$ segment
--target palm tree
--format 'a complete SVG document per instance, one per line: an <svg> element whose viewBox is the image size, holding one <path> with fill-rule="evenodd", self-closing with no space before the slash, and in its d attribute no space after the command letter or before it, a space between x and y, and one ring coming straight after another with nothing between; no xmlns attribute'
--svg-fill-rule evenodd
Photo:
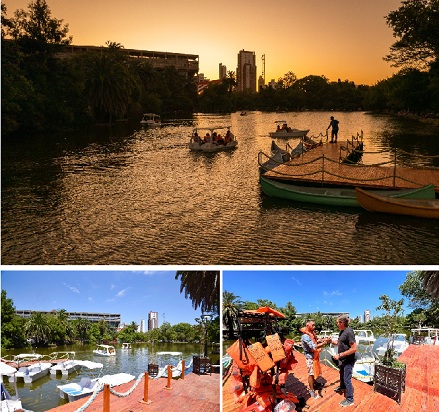
<svg viewBox="0 0 439 412"><path fill-rule="evenodd" d="M129 71L128 66L120 47L113 47L109 44L109 48L100 52L90 54L86 60L84 69L85 81L85 87L91 109L95 116L111 123L114 117L125 115L132 100L132 94L137 85L135 80Z"/></svg>
<svg viewBox="0 0 439 412"><path fill-rule="evenodd" d="M88 332L91 327L91 323L88 319L82 318L78 318L75 322L76 329L79 336L79 340L80 340L82 344L87 338Z"/></svg>
<svg viewBox="0 0 439 412"><path fill-rule="evenodd" d="M48 342L50 338L50 326L46 315L40 312L32 313L25 325L26 336L35 340L36 345L44 344Z"/></svg>
<svg viewBox="0 0 439 412"><path fill-rule="evenodd" d="M217 312L219 307L219 271L177 271L175 279L181 278L180 292L185 291L185 298L190 298L194 309L201 308L202 312Z"/></svg>
<svg viewBox="0 0 439 412"><path fill-rule="evenodd" d="M427 293L434 299L439 299L439 271L421 271L421 275L424 277L423 284Z"/></svg>
<svg viewBox="0 0 439 412"><path fill-rule="evenodd" d="M231 341L234 337L235 326L237 326L237 318L239 311L242 307L243 303L240 298L240 297L235 295L231 292L223 291L222 314L223 325L227 327L228 331L228 337Z"/></svg>

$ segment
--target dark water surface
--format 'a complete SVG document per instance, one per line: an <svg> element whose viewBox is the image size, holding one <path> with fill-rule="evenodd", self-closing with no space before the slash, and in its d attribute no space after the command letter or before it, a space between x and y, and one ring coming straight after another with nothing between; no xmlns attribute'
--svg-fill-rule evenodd
<svg viewBox="0 0 439 412"><path fill-rule="evenodd" d="M408 217L374 214L362 210L309 206L267 197L261 192L258 180L257 154L261 149L268 154L271 142L268 133L274 129L274 121L284 119L295 128L310 128L310 135L317 135L325 130L332 114L340 121L339 139L344 141L363 129L366 150L370 152L395 148L419 155L439 155L439 132L437 128L417 122L362 113L272 113L250 112L248 116L232 115L196 115L191 119L143 132L138 122L121 124L111 129L104 128L83 134L61 133L32 140L2 141L2 264L186 264L205 265L364 264L438 264L439 222ZM235 151L210 154L193 153L188 150L188 138L194 126L229 125L240 143ZM389 153L364 155L364 164L390 160ZM439 166L438 159L418 158L418 164Z"/></svg>
<svg viewBox="0 0 439 412"><path fill-rule="evenodd" d="M197 355L201 352L199 345L189 344L163 343L154 345L142 344L133 344L131 349L121 349L121 345L116 345L116 356L104 357L93 354L94 345L71 345L67 347L47 348L38 348L34 351L44 356L56 351L75 351L75 358L81 360L88 360L104 364L100 376L110 374L125 373L133 375L137 379L139 375L148 370L148 363L155 363L157 359L154 354L159 351L171 351L182 352L187 366L193 355ZM94 378L99 376L99 371L91 372L87 369L83 369L63 377L59 372L56 376L49 374L30 384L17 381L18 394L25 409L35 412L43 412L69 402L60 398L57 386L73 382L79 382L81 378L86 376ZM5 385L10 394L14 394L14 384L5 379ZM29 353L29 350L11 350L7 353L11 355L22 353ZM218 355L210 355L214 364L219 362ZM135 385L133 380L130 385ZM165 386L165 378L163 381Z"/></svg>

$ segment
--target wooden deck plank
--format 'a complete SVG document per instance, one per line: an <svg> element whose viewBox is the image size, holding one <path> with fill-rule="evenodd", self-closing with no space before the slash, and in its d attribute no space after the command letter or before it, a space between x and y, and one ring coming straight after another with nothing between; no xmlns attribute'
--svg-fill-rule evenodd
<svg viewBox="0 0 439 412"><path fill-rule="evenodd" d="M324 144L307 152L302 156L280 165L265 173L265 176L282 180L293 180L298 183L320 183L342 185L353 187L376 188L412 188L434 183L436 193L439 193L439 168L404 167L396 166L396 175L394 165L375 166L377 165L349 164L338 163L341 143L334 144Z"/></svg>
<svg viewBox="0 0 439 412"><path fill-rule="evenodd" d="M142 411L154 412L175 411L183 411L191 412L195 411L212 412L220 412L220 374L204 375L199 375L191 373L183 379L172 380L171 385L171 389L166 389L167 379L162 378L156 379L149 379L148 390L148 399L152 402L148 404L138 402L143 399L144 383L144 377L134 391L128 397L120 398L110 393L110 410L119 412ZM74 412L84 404L89 398L84 398L49 410L48 412ZM95 400L86 410L88 412L102 412L103 408L103 391L101 391ZM131 389L134 384L134 381L112 388L119 393L123 393Z"/></svg>
<svg viewBox="0 0 439 412"><path fill-rule="evenodd" d="M355 405L347 409L362 412L405 412L410 411L427 412L439 410L439 346L425 345L412 345L402 354L399 360L406 363L407 367L406 389L402 396L401 404L381 394L374 392L373 386L353 379ZM339 403L343 400L343 396L333 392L334 388L339 385L339 372L325 365L322 365L322 376L318 381L325 380L325 388L321 391L319 399L310 398L307 389L307 372L304 355L294 352L298 363L291 376L287 378L286 388L298 397L305 397L307 411L330 412L341 409ZM236 412L242 409L240 404L234 402L233 395L229 389L229 383L227 379L223 384L223 412Z"/></svg>

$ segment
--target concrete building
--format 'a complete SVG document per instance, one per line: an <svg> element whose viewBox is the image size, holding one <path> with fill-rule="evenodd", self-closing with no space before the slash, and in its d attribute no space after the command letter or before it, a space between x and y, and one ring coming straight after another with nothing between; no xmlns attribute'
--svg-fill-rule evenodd
<svg viewBox="0 0 439 412"><path fill-rule="evenodd" d="M364 323L369 322L371 320L370 311L371 310L365 310L364 313Z"/></svg>
<svg viewBox="0 0 439 412"><path fill-rule="evenodd" d="M148 330L151 330L159 327L159 325L158 312L154 312L150 311L148 315Z"/></svg>
<svg viewBox="0 0 439 412"><path fill-rule="evenodd" d="M140 331L141 333L146 332L146 327L145 320L143 319L141 319L140 326Z"/></svg>
<svg viewBox="0 0 439 412"><path fill-rule="evenodd" d="M86 319L92 322L98 322L102 320L108 322L111 327L119 328L121 321L121 315L119 314L100 313L86 312L66 312L69 320ZM27 310L16 310L17 315L23 318L29 318L33 313L52 314L56 313L56 310L49 311Z"/></svg>
<svg viewBox="0 0 439 412"><path fill-rule="evenodd" d="M256 59L255 52L241 50L238 55L238 63L236 75L237 87L237 91L245 91L256 92L257 69L256 64Z"/></svg>
<svg viewBox="0 0 439 412"><path fill-rule="evenodd" d="M227 67L221 63L219 63L219 79L221 80L227 77Z"/></svg>

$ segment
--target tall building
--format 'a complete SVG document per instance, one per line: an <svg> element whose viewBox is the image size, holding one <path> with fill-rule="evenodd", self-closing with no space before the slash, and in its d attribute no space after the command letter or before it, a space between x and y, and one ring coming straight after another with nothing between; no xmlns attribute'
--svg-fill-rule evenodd
<svg viewBox="0 0 439 412"><path fill-rule="evenodd" d="M219 63L219 79L221 80L227 77L227 67L221 63Z"/></svg>
<svg viewBox="0 0 439 412"><path fill-rule="evenodd" d="M236 78L237 84L237 90L242 91L247 91L256 92L256 72L257 72L255 52L241 50L238 55L238 62Z"/></svg>
<svg viewBox="0 0 439 412"><path fill-rule="evenodd" d="M365 310L364 313L364 323L369 322L371 319L370 314L370 310Z"/></svg>
<svg viewBox="0 0 439 412"><path fill-rule="evenodd" d="M145 325L145 320L143 319L141 319L140 326L140 331L141 333L146 332Z"/></svg>
<svg viewBox="0 0 439 412"><path fill-rule="evenodd" d="M154 312L150 311L148 315L148 330L151 330L159 327L158 312Z"/></svg>

